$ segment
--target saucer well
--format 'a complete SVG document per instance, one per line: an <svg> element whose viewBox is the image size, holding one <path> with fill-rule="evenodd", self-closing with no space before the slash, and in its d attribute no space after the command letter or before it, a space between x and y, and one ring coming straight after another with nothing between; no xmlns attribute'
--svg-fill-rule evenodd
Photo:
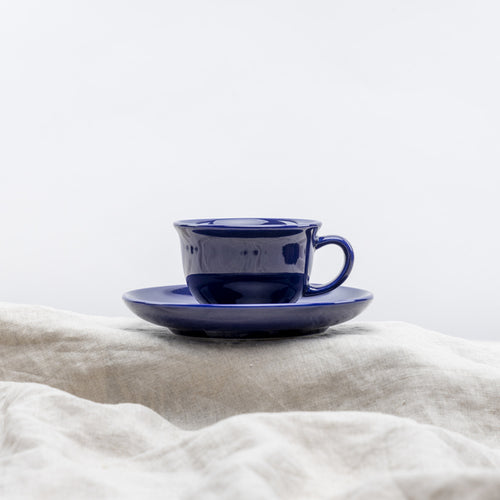
<svg viewBox="0 0 500 500"><path fill-rule="evenodd" d="M175 334L199 337L222 338L268 338L315 334L323 332L331 326L348 321L358 315L369 305L373 298L372 293L365 290L341 286L330 292L320 295L305 297L294 303L268 304L201 304L195 300L186 285L177 285L139 289L126 292L123 296L124 303L138 316L149 322L169 328Z"/></svg>

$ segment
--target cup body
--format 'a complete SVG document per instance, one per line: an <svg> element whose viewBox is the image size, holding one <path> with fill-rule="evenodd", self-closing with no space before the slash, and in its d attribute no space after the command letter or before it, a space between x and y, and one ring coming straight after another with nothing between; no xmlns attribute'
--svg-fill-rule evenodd
<svg viewBox="0 0 500 500"><path fill-rule="evenodd" d="M180 236L183 265L187 283L192 294L199 302L216 304L287 303L297 301L303 294L308 285L316 234L321 222L304 219L249 219L201 219L180 221L173 223Z"/></svg>

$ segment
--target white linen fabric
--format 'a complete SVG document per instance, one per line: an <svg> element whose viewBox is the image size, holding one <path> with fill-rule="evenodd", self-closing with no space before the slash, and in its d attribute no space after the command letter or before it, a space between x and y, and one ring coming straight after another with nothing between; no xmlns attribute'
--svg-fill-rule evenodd
<svg viewBox="0 0 500 500"><path fill-rule="evenodd" d="M410 324L393 322L349 322L320 335L278 340L207 340L184 338L137 319L94 317L42 307L0 303L0 498L62 498L285 499L500 498L500 344L473 342L432 332Z"/></svg>

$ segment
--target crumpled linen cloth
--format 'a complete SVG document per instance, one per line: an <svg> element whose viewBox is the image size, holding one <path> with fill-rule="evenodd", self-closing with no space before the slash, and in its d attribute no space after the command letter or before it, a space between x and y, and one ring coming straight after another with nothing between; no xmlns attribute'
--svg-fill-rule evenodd
<svg viewBox="0 0 500 500"><path fill-rule="evenodd" d="M322 335L275 340L206 340L183 338L138 319L88 316L44 307L1 303L0 308L0 498L140 498L199 499L357 499L500 498L500 343L482 343L451 337L401 322L352 322L334 327Z"/></svg>

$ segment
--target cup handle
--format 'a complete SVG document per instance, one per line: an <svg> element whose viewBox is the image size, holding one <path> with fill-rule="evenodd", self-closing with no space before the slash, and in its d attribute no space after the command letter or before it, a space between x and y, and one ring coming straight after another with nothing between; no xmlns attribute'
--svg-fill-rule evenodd
<svg viewBox="0 0 500 500"><path fill-rule="evenodd" d="M352 269L354 261L354 252L350 243L345 239L339 236L325 236L323 237L319 237L314 243L314 249L316 250L328 244L334 244L340 246L344 253L345 259L343 268L338 276L328 283L320 286L306 285L303 296L310 296L322 294L330 291L341 285L348 277Z"/></svg>

